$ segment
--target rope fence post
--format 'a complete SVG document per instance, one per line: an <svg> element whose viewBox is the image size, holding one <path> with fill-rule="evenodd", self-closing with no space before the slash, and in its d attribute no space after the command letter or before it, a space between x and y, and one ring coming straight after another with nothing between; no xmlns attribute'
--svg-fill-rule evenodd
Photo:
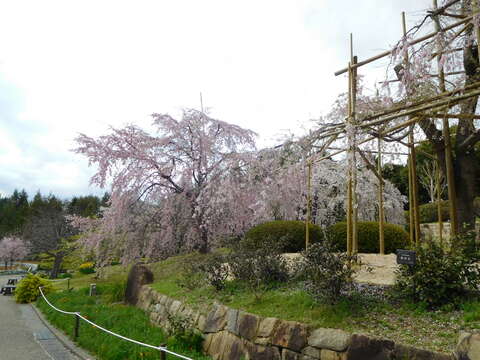
<svg viewBox="0 0 480 360"><path fill-rule="evenodd" d="M160 351L160 360L166 360L166 355L167 355L165 351L161 350ZM162 344L160 345L162 348L166 348L166 344Z"/></svg>
<svg viewBox="0 0 480 360"><path fill-rule="evenodd" d="M75 314L75 318L74 333L74 340L76 341L78 338L79 334L80 318L78 314Z"/></svg>

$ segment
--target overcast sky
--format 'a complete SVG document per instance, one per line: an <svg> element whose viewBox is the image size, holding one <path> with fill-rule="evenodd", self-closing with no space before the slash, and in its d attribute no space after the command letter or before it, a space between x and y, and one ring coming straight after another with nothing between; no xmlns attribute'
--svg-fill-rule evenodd
<svg viewBox="0 0 480 360"><path fill-rule="evenodd" d="M349 34L353 32L355 52L360 60L389 48L401 35L401 10L406 11L408 23L417 22L432 2L421 0L215 0L137 1L0 0L0 195L9 195L16 187L32 194L38 190L45 194L51 192L65 198L75 195L98 194L103 191L89 186L89 179L94 171L81 156L71 153L78 132L96 136L107 132L109 126L120 127L130 122L148 128L152 112L176 114L184 107L200 107L199 92L203 94L204 104L210 108L212 116L257 131L260 145L272 145L277 134L289 130L295 132L300 124L308 124L308 120L327 113L337 94L346 90L346 77L332 74L346 65L349 55ZM372 81L382 80L382 71L378 66L360 70Z"/></svg>

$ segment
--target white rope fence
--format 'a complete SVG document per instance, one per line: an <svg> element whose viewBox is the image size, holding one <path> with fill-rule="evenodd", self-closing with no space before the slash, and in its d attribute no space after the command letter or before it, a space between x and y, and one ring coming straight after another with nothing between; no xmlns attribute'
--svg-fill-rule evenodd
<svg viewBox="0 0 480 360"><path fill-rule="evenodd" d="M41 287L38 288L43 298L50 307L59 312L64 314L71 315L76 315L77 321L75 332L75 336L78 336L78 319L81 319L93 326L109 334L117 337L124 340L146 347L160 351L164 353L167 353L182 359L189 360L193 360L193 359L176 353L169 350L163 346L156 346L148 344L132 339L126 337L104 328L98 325L84 317L78 312L70 312L62 310L56 307L48 301L43 292Z"/></svg>

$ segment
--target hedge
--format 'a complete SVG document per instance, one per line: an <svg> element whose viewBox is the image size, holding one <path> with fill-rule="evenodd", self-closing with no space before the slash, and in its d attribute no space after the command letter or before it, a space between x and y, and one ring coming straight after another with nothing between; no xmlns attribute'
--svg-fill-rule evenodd
<svg viewBox="0 0 480 360"><path fill-rule="evenodd" d="M379 227L378 222L358 222L358 253L379 253ZM409 235L401 226L385 223L384 225L385 253L394 253L398 249L403 249L409 246ZM338 245L340 251L346 251L347 227L347 222L340 222L329 227L326 232L332 241Z"/></svg>
<svg viewBox="0 0 480 360"><path fill-rule="evenodd" d="M246 233L244 241L248 246L257 247L266 239L277 239L280 241L284 242L282 250L285 252L299 252L305 249L305 233L306 227L304 222L300 221L289 221L277 220L260 224L252 228ZM322 229L316 225L311 224L309 225L310 243L321 241L322 237Z"/></svg>
<svg viewBox="0 0 480 360"><path fill-rule="evenodd" d="M427 223L438 222L437 209L437 202L433 203L424 204L419 206L420 218L420 223ZM449 207L449 202L450 201L446 200L441 201L441 205L442 221L446 221L450 220ZM476 197L474 201L475 214L480 214L480 197ZM405 216L407 224L409 221L409 211L405 211Z"/></svg>

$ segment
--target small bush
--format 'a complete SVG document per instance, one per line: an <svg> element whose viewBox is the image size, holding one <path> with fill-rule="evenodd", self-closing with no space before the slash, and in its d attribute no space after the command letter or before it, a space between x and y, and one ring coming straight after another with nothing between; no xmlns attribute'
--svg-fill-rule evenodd
<svg viewBox="0 0 480 360"><path fill-rule="evenodd" d="M247 246L253 248L261 247L262 243L270 239L277 240L281 239L284 241L282 251L285 252L301 252L305 247L305 233L306 227L304 222L300 221L281 221L277 220L260 224L252 228L246 233L244 241ZM320 241L322 238L322 231L320 227L312 224L309 225L310 243L314 243Z"/></svg>
<svg viewBox="0 0 480 360"><path fill-rule="evenodd" d="M18 303L29 303L37 300L40 295L39 287L42 286L42 290L45 295L53 291L53 288L50 282L44 280L38 276L29 274L23 279L19 282L16 288L15 293L15 298Z"/></svg>
<svg viewBox="0 0 480 360"><path fill-rule="evenodd" d="M266 289L267 290L281 283L287 282L290 277L288 264L286 260L282 255L282 250L284 246L281 239L278 241L270 240L265 242L259 247L254 249L240 245L233 249L232 253L228 257L228 262L230 270L234 278L246 284L255 295L258 300Z"/></svg>
<svg viewBox="0 0 480 360"><path fill-rule="evenodd" d="M300 265L298 273L299 278L305 280L306 287L306 291L319 302L336 303L344 295L348 294L352 288L354 270L352 266L357 260L356 256L350 256L345 253L336 252L337 250L336 245L329 240L326 240L321 243L317 243L309 246L308 250L302 253L303 259Z"/></svg>
<svg viewBox="0 0 480 360"><path fill-rule="evenodd" d="M438 222L437 202L433 203L424 204L419 206L419 217L421 223L427 223ZM442 221L450 221L449 205L449 201L444 199L441 203L441 207ZM480 216L480 197L476 197L474 201L474 210L477 215ZM409 221L409 211L405 211L405 216L407 224Z"/></svg>
<svg viewBox="0 0 480 360"><path fill-rule="evenodd" d="M480 287L480 268L478 262L478 251L473 251L469 241L462 239L450 250L446 250L436 243L432 242L416 248L416 265L411 269L407 266L401 266L397 274L397 281L393 289L395 295L399 297L413 299L418 302L423 302L430 308L436 308L446 304L458 305L469 291L478 291Z"/></svg>
<svg viewBox="0 0 480 360"><path fill-rule="evenodd" d="M97 288L97 293L101 295L104 302L108 304L115 303L123 302L125 298L125 293L127 284L126 281L119 281L106 285L102 285Z"/></svg>
<svg viewBox="0 0 480 360"><path fill-rule="evenodd" d="M88 262L81 264L78 269L80 273L85 274L90 274L95 272L94 267L94 263L92 262Z"/></svg>
<svg viewBox="0 0 480 360"><path fill-rule="evenodd" d="M379 253L379 235L378 222L358 222L358 253ZM397 249L406 248L409 244L409 236L407 232L397 225L385 223L384 227L385 253L394 253ZM330 238L340 251L346 251L347 227L346 222L341 222L329 227L326 232Z"/></svg>
<svg viewBox="0 0 480 360"><path fill-rule="evenodd" d="M211 285L218 291L223 290L229 274L227 260L224 255L215 253L209 255L203 259L195 265L198 273L203 274L207 282Z"/></svg>
<svg viewBox="0 0 480 360"><path fill-rule="evenodd" d="M168 338L167 343L168 347L186 347L195 351L202 352L202 347L203 339L200 333L196 332L192 318L188 318L179 314L172 314L167 311L167 319L169 326L169 333L170 337Z"/></svg>
<svg viewBox="0 0 480 360"><path fill-rule="evenodd" d="M62 273L60 274L59 274L58 278L61 279L72 278L72 274L70 273Z"/></svg>

